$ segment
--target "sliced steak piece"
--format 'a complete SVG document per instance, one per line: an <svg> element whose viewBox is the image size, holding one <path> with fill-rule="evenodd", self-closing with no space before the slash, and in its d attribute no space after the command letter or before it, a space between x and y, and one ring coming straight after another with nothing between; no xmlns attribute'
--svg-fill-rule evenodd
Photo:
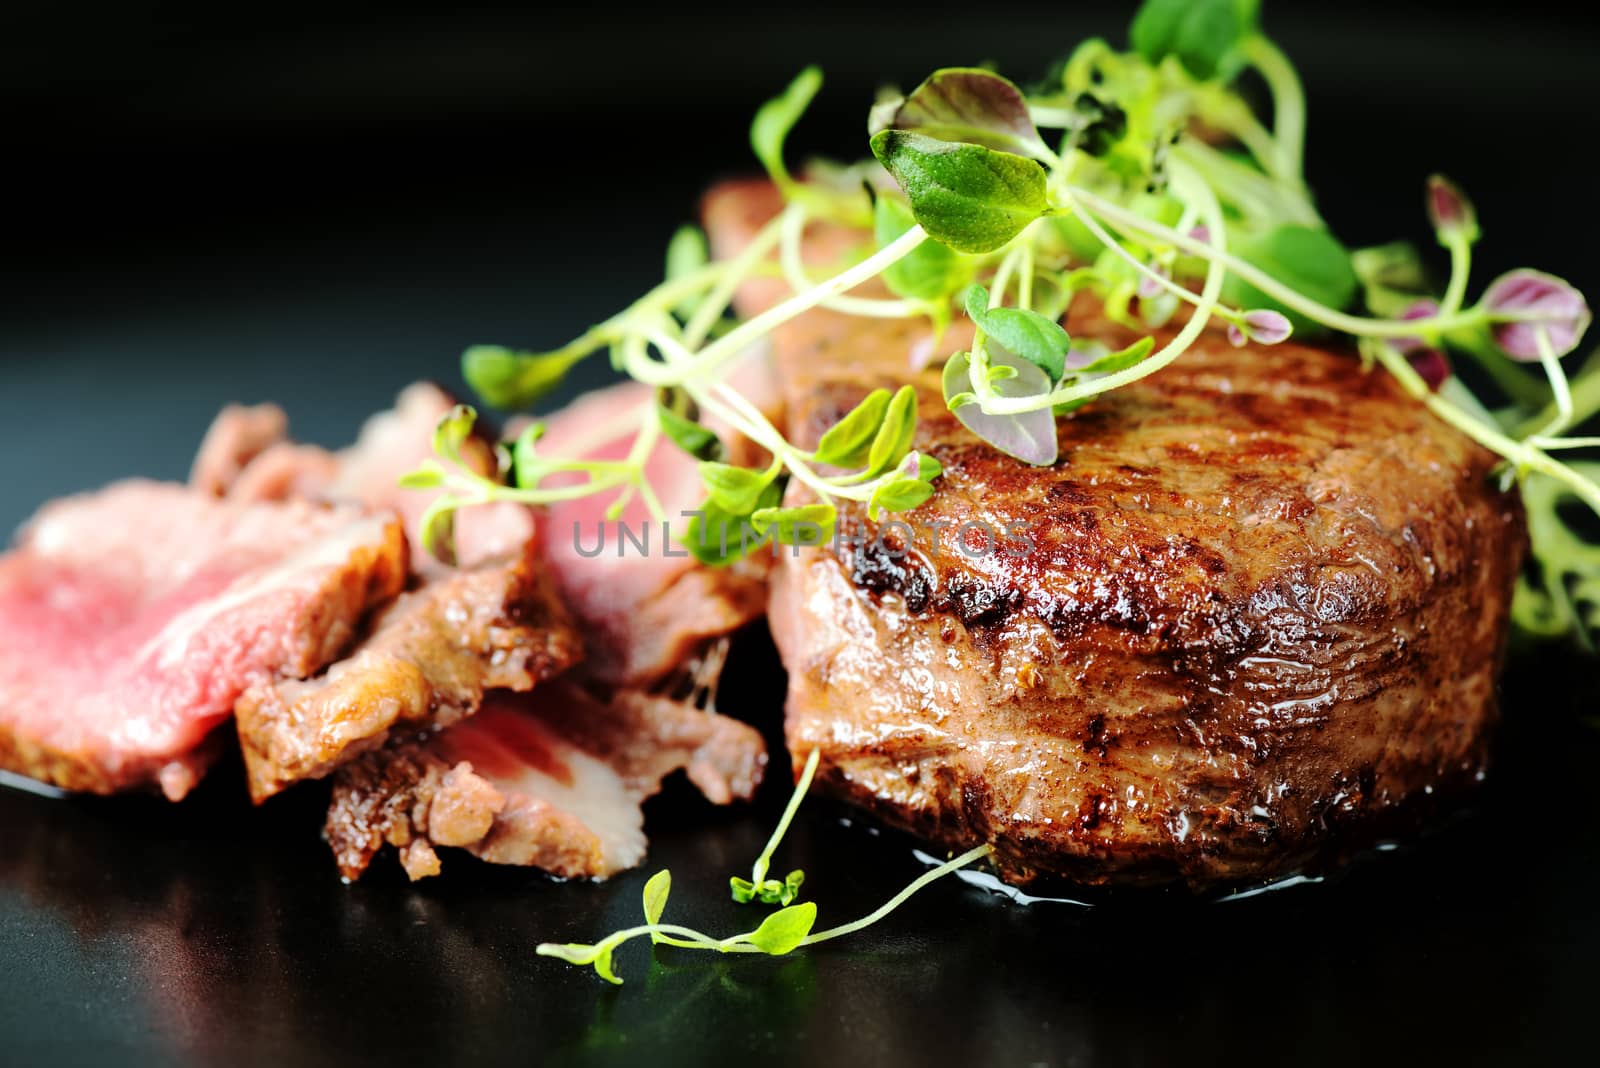
<svg viewBox="0 0 1600 1068"><path fill-rule="evenodd" d="M536 559L534 513L519 505L492 505L462 513L456 537L464 569L449 567L418 551L411 561L422 583L372 620L356 647L323 675L310 680L275 680L252 688L237 706L238 729L253 797L259 803L297 781L320 777L359 752L381 745L394 727L442 726L473 713L486 688L528 689L581 659L582 643ZM393 409L368 419L355 445L335 453L281 440L237 464L238 475L223 488L230 497L271 498L289 494L352 502L399 515L414 529L434 492L401 489L398 478L431 454L434 428L455 402L432 384L420 383L403 390ZM225 471L228 442L240 443L240 453L262 441L255 424L285 426L256 409L229 409L214 424L195 470ZM489 448L481 443L468 455L491 464Z"/></svg>
<svg viewBox="0 0 1600 1068"><path fill-rule="evenodd" d="M435 576L382 611L353 653L313 680L280 680L251 688L235 708L252 797L258 803L299 780L322 777L355 754L381 745L396 727L445 726L475 712L486 689L528 690L581 659L581 640L529 552L514 559Z"/></svg>
<svg viewBox="0 0 1600 1068"><path fill-rule="evenodd" d="M392 409L368 418L353 446L335 452L287 439L288 418L274 405L226 407L211 425L194 464L191 484L207 492L242 500L310 499L363 504L372 509L393 511L403 518L408 532L414 533L437 491L401 488L399 478L433 455L432 437L439 420L455 406L455 399L434 384L420 381L401 391ZM517 553L530 535L525 508L500 505L464 511L457 532L458 556L465 563ZM493 458L487 443L474 438L464 447L464 455L482 474L493 470ZM447 571L421 551L414 554L413 567L425 571Z"/></svg>
<svg viewBox="0 0 1600 1068"><path fill-rule="evenodd" d="M132 481L49 504L27 525L15 549L0 559L0 621L8 628L0 649L0 766L69 789L105 793L157 783L171 799L181 798L201 776L210 758L207 736L231 714L235 700L250 686L281 676L302 677L321 669L349 642L367 609L396 595L405 580L405 542L399 523L348 508L221 501L182 486Z"/></svg>
<svg viewBox="0 0 1600 1068"><path fill-rule="evenodd" d="M937 494L897 527L874 528L854 509L842 518L869 538L780 559L771 609L772 627L790 675L786 738L797 759L821 748L820 785L896 825L954 849L992 842L1003 876L1018 883L1048 872L1088 882L1185 880L1193 886L1267 878L1303 866L1335 832L1362 832L1429 796L1472 784L1485 769L1512 585L1526 546L1519 504L1488 478L1495 458L1430 415L1383 373L1363 373L1354 355L1295 344L1235 350L1213 329L1173 366L1057 421L1062 462L1048 469L1026 467L973 438L945 408L937 369L913 376L907 362L926 327L815 311L788 325L775 340L792 441L805 448L871 388L915 382L922 413L915 445L944 465ZM750 184L721 188L706 205L714 243L727 250L776 207L770 187ZM1120 347L1132 339L1081 304L1066 323L1071 334ZM747 314L774 294L746 292Z"/></svg>
<svg viewBox="0 0 1600 1068"><path fill-rule="evenodd" d="M767 759L760 735L750 727L687 703L628 691L605 703L573 684L560 682L528 695L492 694L476 716L428 740L372 752L338 770L325 832L344 880L358 879L385 844L395 846L412 880L439 873L437 846L461 847L491 863L537 867L560 876L603 878L641 863L646 851L641 802L658 791L664 777L682 767L707 799L719 804L754 795Z"/></svg>
<svg viewBox="0 0 1600 1068"><path fill-rule="evenodd" d="M552 505L543 519L545 556L576 616L583 622L590 647L589 672L608 685L649 686L675 671L710 642L759 617L765 608L768 558L760 554L731 568L711 569L699 565L684 549L685 512L698 508L706 498L695 460L663 437L647 460L647 477L661 501L671 538L636 498L615 522L604 517L613 496L601 495ZM550 418L539 448L551 456L624 459L642 419L653 418L654 389L634 382L589 393ZM765 355L757 353L735 372L759 389L769 380ZM730 449L749 448L730 440Z"/></svg>

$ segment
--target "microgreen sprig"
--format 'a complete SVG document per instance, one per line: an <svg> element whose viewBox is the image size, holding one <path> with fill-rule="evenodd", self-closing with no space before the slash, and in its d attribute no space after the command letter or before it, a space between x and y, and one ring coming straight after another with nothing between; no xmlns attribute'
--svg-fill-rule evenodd
<svg viewBox="0 0 1600 1068"><path fill-rule="evenodd" d="M1293 66L1262 31L1258 0L1146 0L1131 26L1131 51L1090 39L1071 53L1054 82L1029 93L988 69L943 68L903 97L890 93L870 109L868 145L877 164L791 173L783 151L787 136L823 83L813 67L758 112L750 143L788 204L733 257L712 262L698 230L675 235L663 284L564 347L541 355L475 347L463 360L468 382L495 406L528 406L556 386L576 363L607 350L618 369L673 396L671 414L638 422L626 460L602 465L539 456L531 440L498 481L442 456L414 477L446 488L428 519L441 532L455 508L501 498L540 503L592 492L656 502L642 465L662 433L699 459L708 500L689 530L689 549L706 564L727 564L764 543L819 544L835 526L839 503L865 504L869 519L917 507L935 492L939 465L915 451L916 392L871 394L811 451L792 444L728 379L733 359L797 316L819 306L859 316L927 319L936 337L962 311L975 326L971 348L943 355L943 401L974 435L1027 464L1058 463L1054 420L1171 365L1216 323L1240 346L1329 331L1355 340L1367 366L1382 368L1436 415L1503 458L1502 478L1522 481L1534 529L1572 533L1552 501L1577 500L1600 513L1600 485L1591 466L1556 458L1591 441L1568 433L1583 420L1600 362L1570 377L1561 360L1579 345L1591 319L1584 297L1564 281L1529 269L1506 273L1469 301L1478 215L1463 190L1441 176L1429 179L1424 205L1451 270L1441 294L1428 292L1416 252L1395 246L1351 252L1318 214L1302 179L1307 100ZM1061 321L1079 292L1093 293L1107 316L1146 336L1119 354L1073 344ZM817 277L803 254L807 226L818 220L871 230L872 246ZM1600 563L1560 536L1534 537L1536 566L1574 591L1600 581ZM747 279L781 277L793 293L746 322L728 318L730 299ZM766 451L768 459L746 468L701 453L717 433L738 434ZM1595 625L1573 598L1552 595L1517 619L1563 617L1569 630ZM1271 91L1270 124L1259 118L1234 83L1251 68ZM1475 397L1451 372L1451 356L1474 360L1493 383L1493 393ZM1188 319L1158 345L1151 334L1188 306ZM877 279L890 296L854 292Z"/></svg>
<svg viewBox="0 0 1600 1068"><path fill-rule="evenodd" d="M927 885L992 854L993 846L979 845L925 872L868 915L824 931L814 931L819 908L815 902L793 903L805 875L793 871L782 881L766 878L770 861L808 791L819 763L820 749L813 748L777 827L754 866L751 880L730 879L734 901L782 904L750 931L720 938L687 927L662 922L671 888L671 872L663 868L647 881L641 898L645 923L614 932L595 943L542 943L535 949L538 955L560 959L581 966L592 966L599 976L618 986L623 982L613 968L613 952L627 942L648 935L652 942L684 949L739 954L785 955L799 948L853 934L879 922Z"/></svg>

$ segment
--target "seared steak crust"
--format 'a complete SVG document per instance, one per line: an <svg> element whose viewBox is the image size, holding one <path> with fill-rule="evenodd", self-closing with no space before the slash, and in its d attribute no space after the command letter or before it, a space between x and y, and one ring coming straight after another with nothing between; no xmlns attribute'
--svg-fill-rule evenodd
<svg viewBox="0 0 1600 1068"><path fill-rule="evenodd" d="M528 690L581 659L582 643L550 585L540 577L530 548L521 557L434 577L383 610L355 650L321 676L310 680L282 680L250 689L237 704L235 714L252 796L258 803L297 781L323 776L353 755L382 744L393 728L424 723L445 726L474 712L487 688Z"/></svg>
<svg viewBox="0 0 1600 1068"><path fill-rule="evenodd" d="M867 531L866 545L781 558L771 621L791 676L786 738L797 758L821 747L819 783L896 825L953 848L991 841L1008 880L1054 872L1087 882L1184 880L1194 886L1272 876L1302 866L1332 829L1377 822L1414 799L1476 780L1484 770L1509 600L1525 541L1518 502L1491 484L1492 456L1429 415L1382 373L1364 373L1354 355L1297 345L1234 349L1213 329L1173 366L1057 422L1062 463L1030 469L978 441L944 408L936 370L916 376L921 416L916 445L945 466L937 495L904 519L916 528L875 528L847 510L844 525ZM926 340L926 326L813 312L782 330L775 349L789 404L790 437L804 448L873 387L906 382L911 351ZM712 195L707 218L727 243L771 197L747 185ZM1121 347L1132 338L1081 306L1066 324L1074 337Z"/></svg>

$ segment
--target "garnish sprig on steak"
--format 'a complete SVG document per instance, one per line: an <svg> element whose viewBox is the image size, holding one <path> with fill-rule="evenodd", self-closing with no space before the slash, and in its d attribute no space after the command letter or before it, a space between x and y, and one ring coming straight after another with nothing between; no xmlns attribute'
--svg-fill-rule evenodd
<svg viewBox="0 0 1600 1068"><path fill-rule="evenodd" d="M906 369L942 361L945 402L967 428L997 449L1031 465L1059 464L1055 420L1177 361L1210 324L1224 325L1235 345L1271 346L1291 336L1329 333L1355 340L1365 373L1388 372L1435 415L1504 459L1497 477L1520 483L1529 515L1534 567L1520 588L1513 617L1524 630L1546 637L1574 633L1587 642L1600 624L1600 553L1566 522L1563 508L1573 500L1600 514L1600 467L1559 457L1598 442L1570 432L1600 408L1600 360L1569 379L1561 360L1579 345L1592 317L1583 295L1564 280L1527 268L1496 277L1468 304L1477 219L1467 195L1443 177L1428 181L1425 208L1451 268L1442 292L1429 290L1419 251L1405 244L1349 251L1319 215L1301 176L1307 105L1293 66L1260 30L1255 0L1147 0L1133 21L1127 52L1096 39L1082 43L1044 84L1028 92L984 68L943 68L906 95L887 94L869 112L871 162L811 165L803 182L787 169L783 142L822 84L812 67L756 114L751 145L787 204L736 256L714 260L700 231L687 227L671 241L665 282L563 348L539 354L479 346L464 354L464 375L489 405L529 407L561 382L570 367L604 350L622 372L659 389L656 406L627 413L634 446L620 459L598 461L544 455L536 423L502 453L498 479L457 464L454 451L476 416L464 407L441 427L439 458L411 476L413 483L449 487L428 521L428 544L443 545L456 508L499 498L538 503L611 493L614 517L635 497L665 520L643 464L662 433L698 458L708 498L686 532L686 547L705 563L722 565L764 543L815 544L831 539L839 500L866 503L871 518L916 508L937 491L938 463L912 450L917 401L912 390L873 392L809 450L796 447L730 379L737 360L779 326L816 307L862 316L927 319L935 345ZM1075 340L1061 324L1077 294L1088 292L1112 320L1148 335L1187 315L1159 347L1151 336L1119 351ZM871 237L824 264L805 240L811 221L853 225ZM728 311L739 286L759 278L780 278L789 297L745 322ZM766 449L764 467L730 465L710 420ZM1272 92L1270 122L1259 117L1235 85L1243 71L1254 70ZM1452 371L1453 358L1476 363L1488 385L1475 393ZM939 344L957 315L972 321L968 347ZM806 504L784 504L788 484L804 485Z"/></svg>

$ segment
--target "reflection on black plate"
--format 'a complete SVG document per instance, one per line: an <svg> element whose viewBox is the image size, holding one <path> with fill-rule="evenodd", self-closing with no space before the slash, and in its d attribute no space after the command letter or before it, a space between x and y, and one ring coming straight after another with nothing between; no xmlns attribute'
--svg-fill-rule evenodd
<svg viewBox="0 0 1600 1068"><path fill-rule="evenodd" d="M222 769L193 800L174 807L153 798L53 800L0 790L0 953L10 977L0 1016L8 1054L39 1063L68 1052L139 1062L389 1063L467 1059L716 1063L743 1056L771 1063L1357 1062L1462 1063L1555 1054L1582 1038L1600 940L1593 905L1600 891L1590 783L1600 736L1576 717L1584 665L1568 660L1559 679L1550 661L1507 682L1517 726L1505 738L1501 767L1471 810L1403 849L1368 856L1330 879L1216 904L1181 894L1089 895L1096 907L1012 899L953 881L938 884L866 934L784 958L720 958L632 944L618 956L624 987L532 953L540 940L584 940L637 921L643 879L662 865L674 870L673 910L696 927L733 930L750 915L726 899L726 875L748 869L785 797L773 785L753 813L713 809L680 788L651 804L654 845L647 868L603 885L569 884L451 856L445 877L410 886L390 861L357 886L341 886L317 834L321 794L311 787L254 812L243 802L235 768ZM806 889L832 923L869 911L917 872L914 843L870 828L825 803L808 805L778 859L808 870ZM724 692L773 726L778 695L750 684L756 669ZM761 644L746 642L745 665L760 667Z"/></svg>

